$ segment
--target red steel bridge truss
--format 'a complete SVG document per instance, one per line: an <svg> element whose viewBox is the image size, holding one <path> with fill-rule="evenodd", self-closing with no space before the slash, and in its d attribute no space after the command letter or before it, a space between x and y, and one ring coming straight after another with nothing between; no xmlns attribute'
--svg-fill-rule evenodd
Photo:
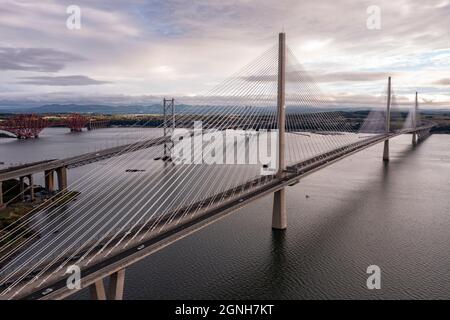
<svg viewBox="0 0 450 320"><path fill-rule="evenodd" d="M19 139L37 138L42 130L48 127L55 126L61 126L68 127L71 132L81 132L85 126L89 130L107 126L110 123L106 120L91 119L91 118L87 116L79 114L71 114L63 118L59 121L52 121L45 117L40 115L30 114L21 114L0 122L0 130L11 133Z"/></svg>

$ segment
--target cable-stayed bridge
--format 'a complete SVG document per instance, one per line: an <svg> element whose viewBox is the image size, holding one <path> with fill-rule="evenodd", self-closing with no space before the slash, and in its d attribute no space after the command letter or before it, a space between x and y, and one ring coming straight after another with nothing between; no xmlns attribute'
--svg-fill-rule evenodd
<svg viewBox="0 0 450 320"><path fill-rule="evenodd" d="M74 266L81 269L81 288L89 288L94 299L122 299L126 267L220 219L262 196L274 194L272 227L280 231L287 227L285 196L286 188L299 182L301 178L378 143L384 142L383 161L389 161L389 140L401 134L411 134L413 144L427 137L433 124L422 121L419 116L417 100L407 113L400 111L389 77L384 108L369 113L365 122L357 128L340 113L298 62L289 48L282 33L277 44L206 95L181 103L195 105L201 112L174 113L175 101L163 99L164 125L133 143L65 159L47 161L0 171L0 181L16 177L29 177L39 171L45 171L46 187L53 188L53 172L58 174L59 190L25 216L4 229L0 235L0 298L5 299L61 299L78 291L66 283ZM66 169L90 164L79 179L68 184ZM105 290L103 279L110 277L109 288Z"/></svg>

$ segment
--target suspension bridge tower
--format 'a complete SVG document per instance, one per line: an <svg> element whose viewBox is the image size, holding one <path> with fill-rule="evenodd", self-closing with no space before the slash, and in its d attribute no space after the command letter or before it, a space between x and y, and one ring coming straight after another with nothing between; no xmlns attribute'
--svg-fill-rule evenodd
<svg viewBox="0 0 450 320"><path fill-rule="evenodd" d="M284 176L286 167L285 160L285 78L286 56L286 37L284 32L279 34L278 72L278 83L277 106L278 145L278 165L277 178L281 178ZM285 187L274 193L273 213L272 220L272 229L284 230L287 226Z"/></svg>
<svg viewBox="0 0 450 320"><path fill-rule="evenodd" d="M388 77L388 83L387 102L386 121L386 134L387 136L390 132L390 119L391 99L391 77ZM384 141L383 161L388 162L389 160L389 139L388 139Z"/></svg>

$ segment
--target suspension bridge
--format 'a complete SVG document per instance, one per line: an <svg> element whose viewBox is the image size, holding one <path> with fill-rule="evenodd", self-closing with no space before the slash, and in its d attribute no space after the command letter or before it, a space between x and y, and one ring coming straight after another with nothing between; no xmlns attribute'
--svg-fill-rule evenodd
<svg viewBox="0 0 450 320"><path fill-rule="evenodd" d="M251 63L205 95L181 104L195 105L198 109L175 114L176 102L172 99L163 100L164 124L152 132L157 136L143 135L139 141L66 159L51 160L0 171L0 181L16 177L25 177L44 171L49 188L55 169L63 179L58 191L48 200L38 205L28 214L0 232L0 299L62 299L83 288L89 288L92 299L122 299L125 283L125 269L155 252L209 225L263 196L274 194L272 228L281 232L288 226L285 194L288 187L298 183L304 177L355 153L379 143L384 143L383 161L389 161L389 141L402 134L411 134L413 145L428 137L433 124L420 120L417 93L414 105L406 112L401 112L389 77L383 109L371 111L362 125L356 127L345 119L302 67L286 44L285 34L281 33L276 44ZM68 288L66 271L72 265L81 269L81 288ZM84 175L68 184L66 169L87 165ZM233 132L233 140L221 140L220 135ZM276 164L273 171L270 162L273 157ZM105 288L104 280L109 277L109 287ZM77 194L67 194L67 190L76 190ZM249 161L257 154L258 161ZM262 149L264 160L259 158ZM197 127L200 120L203 128ZM180 128L184 135L177 133Z"/></svg>

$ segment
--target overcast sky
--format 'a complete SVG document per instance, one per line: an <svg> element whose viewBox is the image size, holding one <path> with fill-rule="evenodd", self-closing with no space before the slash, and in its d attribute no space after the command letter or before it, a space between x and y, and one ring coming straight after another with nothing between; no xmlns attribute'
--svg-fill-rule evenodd
<svg viewBox="0 0 450 320"><path fill-rule="evenodd" d="M0 0L0 105L29 102L38 103L66 102L83 103L147 103L156 96L165 95L185 96L205 93L276 43L278 34L282 29L286 32L289 46L305 69L314 76L324 92L341 101L372 101L385 90L387 76L392 74L395 90L400 99L411 99L417 89L421 97L436 107L450 106L450 1L446 0L328 0L209 0L199 1L177 0L152 1L136 0L70 0ZM81 29L69 30L65 24L69 15L66 11L69 5L78 5L81 10ZM381 9L381 29L367 28L367 8L374 5Z"/></svg>

